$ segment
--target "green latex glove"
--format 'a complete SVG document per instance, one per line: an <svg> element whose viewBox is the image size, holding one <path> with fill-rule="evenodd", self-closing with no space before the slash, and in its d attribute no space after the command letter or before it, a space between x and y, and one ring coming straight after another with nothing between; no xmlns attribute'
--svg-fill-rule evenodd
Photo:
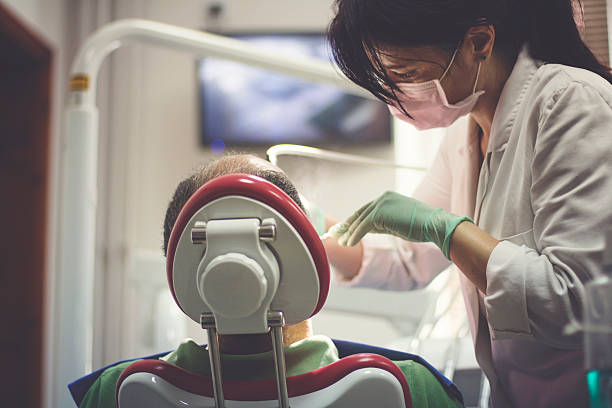
<svg viewBox="0 0 612 408"><path fill-rule="evenodd" d="M420 242L432 242L438 246L446 257L450 260L450 239L453 232L459 223L466 221L474 222L469 218L457 216L441 209L432 207L419 201L394 192L386 192L377 199L365 205L345 221L330 228L329 234L338 238L340 245L354 246L369 232L389 234L411 241Z"/></svg>

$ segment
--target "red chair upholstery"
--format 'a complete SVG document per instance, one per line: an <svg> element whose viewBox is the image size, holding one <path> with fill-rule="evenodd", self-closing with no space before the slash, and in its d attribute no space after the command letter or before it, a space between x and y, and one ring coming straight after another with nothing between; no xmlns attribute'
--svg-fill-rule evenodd
<svg viewBox="0 0 612 408"><path fill-rule="evenodd" d="M411 397L408 384L402 372L390 359L374 354L363 354L352 355L312 372L287 378L287 383L291 406L318 406L311 404L317 400L307 398L296 402L296 397L312 395L319 391L328 392L333 400L337 394L332 387L352 373L362 371L365 376L372 375L372 369L377 369L392 375L382 379L395 384L398 394L392 395L385 388L383 394L376 396L376 385L366 393L377 401L376 405L371 405L371 401L364 400L364 396L359 396L358 401L346 400L337 401L337 406L358 407L412 407ZM134 403L133 398L143 394L151 396L164 391L159 387L160 379L185 392L174 397L184 400L187 394L199 402L197 406L214 407L213 390L211 378L192 373L166 362L158 360L141 360L127 367L120 376L117 385L117 406L122 407L130 401ZM275 407L277 397L276 384L274 380L248 382L234 381L224 381L223 386L228 407L232 401L255 402L269 401ZM146 379L132 389L127 385L121 388L129 378L140 373L147 373ZM179 400L172 401L167 395L157 396L156 400L162 400L174 405L160 405L164 407L181 406ZM364 405L349 405L359 403ZM144 386L147 391L143 391Z"/></svg>

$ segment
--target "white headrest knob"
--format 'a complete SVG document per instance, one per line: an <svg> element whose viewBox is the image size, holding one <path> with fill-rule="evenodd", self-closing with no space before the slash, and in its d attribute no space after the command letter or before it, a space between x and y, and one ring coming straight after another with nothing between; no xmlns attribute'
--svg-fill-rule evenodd
<svg viewBox="0 0 612 408"><path fill-rule="evenodd" d="M230 253L215 257L206 267L198 283L198 289L205 302L217 313L227 318L235 319L249 316L259 309L266 295L267 289L267 282L264 271L256 261L240 253Z"/></svg>

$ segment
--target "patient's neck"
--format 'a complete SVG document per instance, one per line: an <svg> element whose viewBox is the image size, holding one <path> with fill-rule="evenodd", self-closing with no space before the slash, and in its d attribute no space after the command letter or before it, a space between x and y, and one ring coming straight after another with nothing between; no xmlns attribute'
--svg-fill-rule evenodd
<svg viewBox="0 0 612 408"><path fill-rule="evenodd" d="M238 355L262 353L272 350L271 333L265 334L233 335L219 335L219 345L221 353ZM310 320L306 320L296 324L283 327L283 344L286 347L293 343L304 339L312 335L312 329Z"/></svg>

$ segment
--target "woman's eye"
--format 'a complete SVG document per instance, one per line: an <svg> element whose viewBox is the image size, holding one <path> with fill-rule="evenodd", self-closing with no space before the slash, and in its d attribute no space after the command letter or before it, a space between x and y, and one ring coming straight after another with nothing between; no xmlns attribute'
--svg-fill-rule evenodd
<svg viewBox="0 0 612 408"><path fill-rule="evenodd" d="M410 72L400 73L395 72L394 74L399 77L408 79L413 78L416 76L416 72L414 71L408 71Z"/></svg>

